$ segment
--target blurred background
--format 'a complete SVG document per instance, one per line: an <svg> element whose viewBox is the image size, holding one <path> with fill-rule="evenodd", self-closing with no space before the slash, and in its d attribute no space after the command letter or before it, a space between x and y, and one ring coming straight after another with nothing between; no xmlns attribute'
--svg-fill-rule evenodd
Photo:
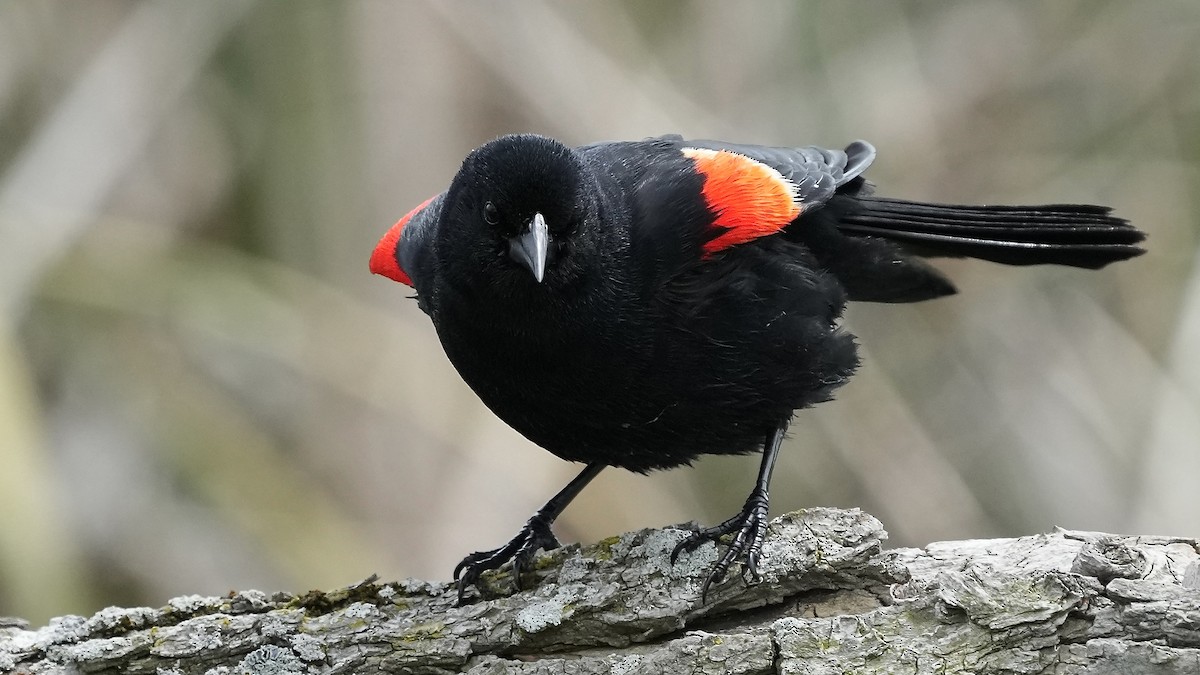
<svg viewBox="0 0 1200 675"><path fill-rule="evenodd" d="M42 622L51 616L247 588L296 591L350 584L368 575L446 579L463 554L500 545L578 470L527 442L491 415L457 377L407 288L366 272L376 239L403 213L445 187L468 150L501 133L533 130L574 143L672 133L748 142L839 147L861 136L881 151L870 175L882 194L935 201L988 203L1089 202L1108 204L1150 234L1146 256L1097 272L944 261L961 294L917 306L855 305L846 320L863 345L864 366L834 402L799 413L773 483L773 514L812 505L859 506L882 519L896 545L1076 529L1200 536L1200 265L1200 6L1195 0L1019 2L532 2L164 2L11 0L0 4L0 613ZM757 472L757 458L706 458L692 468L645 476L607 471L567 510L556 529L566 543L682 521L719 522L739 509Z"/></svg>

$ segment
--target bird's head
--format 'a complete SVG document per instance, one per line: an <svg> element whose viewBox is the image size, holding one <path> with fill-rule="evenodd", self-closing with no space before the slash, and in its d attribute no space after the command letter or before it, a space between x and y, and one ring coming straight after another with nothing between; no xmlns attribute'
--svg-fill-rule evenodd
<svg viewBox="0 0 1200 675"><path fill-rule="evenodd" d="M592 208L593 199L587 185L587 171L573 150L555 140L535 135L514 135L499 138L476 149L467 157L447 192L439 250L483 267L485 275L513 283L559 286L576 276L579 264L576 246Z"/></svg>

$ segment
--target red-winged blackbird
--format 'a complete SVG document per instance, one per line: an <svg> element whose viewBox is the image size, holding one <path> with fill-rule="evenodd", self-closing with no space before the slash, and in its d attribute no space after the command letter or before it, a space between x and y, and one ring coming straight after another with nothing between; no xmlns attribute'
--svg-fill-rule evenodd
<svg viewBox="0 0 1200 675"><path fill-rule="evenodd" d="M606 142L574 148L535 134L501 137L471 152L447 189L403 217L382 238L371 259L371 270L416 288L418 306L430 316L450 361L490 409L524 436L563 459L587 464L585 470L532 517L508 545L467 556L455 569L460 601L482 572L512 560L515 583L537 549L559 546L549 526L586 484L608 465L642 473L687 464L704 454L738 454L764 450L758 479L740 514L685 539L671 556L727 534L734 536L703 587L722 580L734 561L744 559L743 574L754 578L765 531L770 475L793 411L825 400L854 373L858 360L853 337L837 325L846 301L915 302L956 292L947 278L915 256L973 257L1013 265L1049 263L1094 268L1138 255L1144 234L1100 205L972 206L929 204L873 197L862 174L876 156L873 146L859 140L842 150L750 146L669 136L633 142Z"/></svg>

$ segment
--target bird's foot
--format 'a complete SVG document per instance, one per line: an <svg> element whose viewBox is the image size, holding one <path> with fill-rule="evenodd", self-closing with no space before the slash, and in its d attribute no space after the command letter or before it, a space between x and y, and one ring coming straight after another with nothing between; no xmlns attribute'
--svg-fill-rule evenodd
<svg viewBox="0 0 1200 675"><path fill-rule="evenodd" d="M453 576L457 584L458 604L463 606L467 587L476 585L482 573L488 570L497 569L510 560L513 560L513 584L517 592L521 590L521 574L528 566L534 555L539 549L552 550L560 547L560 543L550 529L550 522L536 514L529 519L516 537L502 547L488 551L475 552L465 557L455 568Z"/></svg>
<svg viewBox="0 0 1200 675"><path fill-rule="evenodd" d="M756 489L749 497L740 513L716 526L698 530L674 547L670 557L673 565L681 552L694 550L707 541L719 542L720 538L728 534L734 535L728 547L715 564L702 589L702 602L705 602L710 586L723 581L731 565L740 559L744 561L742 572L743 579L747 584L762 581L757 568L767 528L768 498L766 491Z"/></svg>

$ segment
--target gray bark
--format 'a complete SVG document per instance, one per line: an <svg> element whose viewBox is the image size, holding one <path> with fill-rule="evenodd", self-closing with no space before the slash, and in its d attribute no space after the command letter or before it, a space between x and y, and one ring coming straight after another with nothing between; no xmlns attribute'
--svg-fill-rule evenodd
<svg viewBox="0 0 1200 675"><path fill-rule="evenodd" d="M1056 673L1200 673L1200 545L1191 539L1063 531L1023 538L935 543L923 549L883 550L886 534L877 519L856 510L809 509L772 520L761 565L762 583L748 586L734 574L700 602L700 586L717 553L710 543L670 564L667 555L687 531L674 528L629 533L586 546L570 546L542 555L524 581L528 591L512 594L510 568L485 576L483 593L490 598L457 608L452 587L442 582L367 580L350 588L297 596L246 591L223 597L182 597L161 608L108 608L91 617L61 617L34 631L15 620L0 620L0 671L43 674L72 673L268 674L307 673L614 673Z"/></svg>

